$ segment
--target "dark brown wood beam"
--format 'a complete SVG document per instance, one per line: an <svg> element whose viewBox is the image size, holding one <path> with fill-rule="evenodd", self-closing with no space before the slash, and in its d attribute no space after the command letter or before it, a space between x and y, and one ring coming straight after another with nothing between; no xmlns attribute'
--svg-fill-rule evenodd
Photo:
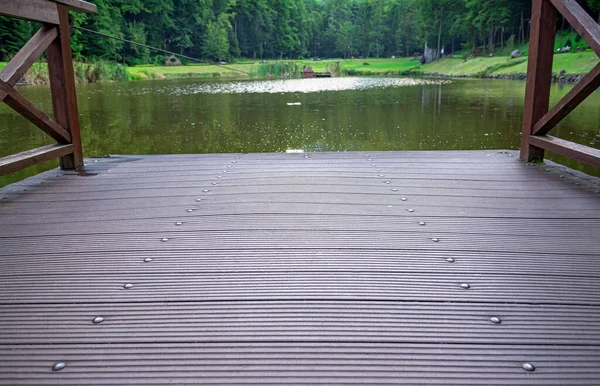
<svg viewBox="0 0 600 386"><path fill-rule="evenodd" d="M535 146L529 140L535 124L548 112L549 106L554 45L558 13L549 0L533 0L532 11L530 48L528 66L522 135L521 151L520 156L522 160L530 162L535 160L539 161L543 160L544 153L543 149Z"/></svg>
<svg viewBox="0 0 600 386"><path fill-rule="evenodd" d="M97 8L95 4L90 3L86 1L78 0L51 0L51 1L65 5L70 9L78 12L93 13L97 13Z"/></svg>
<svg viewBox="0 0 600 386"><path fill-rule="evenodd" d="M600 150L555 137L551 136L531 136L529 139L532 145L552 152L590 165L596 167L600 168Z"/></svg>
<svg viewBox="0 0 600 386"><path fill-rule="evenodd" d="M51 92L53 101L54 115L57 123L66 129L70 135L71 141L73 145L73 153L65 157L61 158L61 169L76 169L83 166L83 155L80 136L80 126L76 94L75 81L70 40L68 12L68 7L64 5L58 4L58 9L60 21L59 28L59 37L52 42L47 50L48 65L50 80Z"/></svg>
<svg viewBox="0 0 600 386"><path fill-rule="evenodd" d="M24 19L32 21L54 24L59 24L59 19L58 15L57 4L51 1L45 0L0 0L0 15L2 15Z"/></svg>
<svg viewBox="0 0 600 386"><path fill-rule="evenodd" d="M45 146L2 158L0 158L0 175L4 175L12 173L28 167L48 161L68 154L72 152L72 144L54 144Z"/></svg>
<svg viewBox="0 0 600 386"><path fill-rule="evenodd" d="M600 56L600 25L574 0L550 0L554 6L565 18L578 33L590 46L596 54Z"/></svg>
<svg viewBox="0 0 600 386"><path fill-rule="evenodd" d="M600 87L600 63L590 72L584 78L547 113L534 125L533 134L540 135L546 134L553 128L591 94Z"/></svg>
<svg viewBox="0 0 600 386"><path fill-rule="evenodd" d="M20 114L26 118L50 136L59 142L64 143L71 143L71 135L59 124L54 121L13 88L4 81L0 80L0 90L7 94L6 95L4 102Z"/></svg>
<svg viewBox="0 0 600 386"><path fill-rule="evenodd" d="M52 42L58 36L58 32L56 26L50 25L45 25L39 30L13 58L0 73L0 79L2 80L11 86L13 86L24 76L27 71L42 54Z"/></svg>

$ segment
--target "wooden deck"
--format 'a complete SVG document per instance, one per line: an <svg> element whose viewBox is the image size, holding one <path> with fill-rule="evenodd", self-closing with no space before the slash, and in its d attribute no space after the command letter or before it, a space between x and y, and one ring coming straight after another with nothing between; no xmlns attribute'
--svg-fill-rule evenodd
<svg viewBox="0 0 600 386"><path fill-rule="evenodd" d="M552 166L532 166L520 163L516 152L487 151L455 152L335 153L118 157L88 161L87 177L55 170L0 190L0 384L138 384L233 383L252 384L316 383L471 384L600 384L600 198L598 181ZM523 370L524 363L533 364L535 371ZM65 363L62 370L52 371L56 363Z"/></svg>

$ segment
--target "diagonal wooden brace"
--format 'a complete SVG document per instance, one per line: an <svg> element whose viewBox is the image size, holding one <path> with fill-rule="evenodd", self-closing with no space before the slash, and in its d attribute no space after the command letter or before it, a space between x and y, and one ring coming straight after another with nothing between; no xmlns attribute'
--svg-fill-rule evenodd
<svg viewBox="0 0 600 386"><path fill-rule="evenodd" d="M71 136L64 128L49 117L18 92L11 86L2 80L0 80L0 91L6 94L4 102L16 111L60 143L71 143Z"/></svg>
<svg viewBox="0 0 600 386"><path fill-rule="evenodd" d="M574 0L550 0L554 6L589 45L596 54L600 57L600 25Z"/></svg>
<svg viewBox="0 0 600 386"><path fill-rule="evenodd" d="M0 73L0 79L12 87L24 76L27 71L39 57L58 36L58 31L55 26L45 25L39 30L13 58ZM6 93L0 90L0 101L4 100Z"/></svg>
<svg viewBox="0 0 600 386"><path fill-rule="evenodd" d="M600 87L600 63L595 66L593 70L589 73L573 88L547 113L534 125L532 134L537 135L545 135L590 95Z"/></svg>

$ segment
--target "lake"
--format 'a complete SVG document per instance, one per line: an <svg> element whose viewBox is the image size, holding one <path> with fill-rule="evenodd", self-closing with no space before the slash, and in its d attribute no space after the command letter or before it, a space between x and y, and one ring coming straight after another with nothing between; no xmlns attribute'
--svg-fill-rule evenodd
<svg viewBox="0 0 600 386"><path fill-rule="evenodd" d="M323 79L257 81L253 80L192 79L162 80L78 85L78 94L84 152L87 157L115 154L211 153L282 152L301 149L309 152L346 151L507 149L519 149L524 99L525 83L520 81L465 79L442 80L415 78L331 78ZM49 137L2 104L0 108L0 157L52 143ZM600 93L596 92L551 133L556 136L594 147L600 147ZM48 86L27 86L18 89L47 113L52 112ZM49 163L0 178L0 186L57 166L57 161ZM599 170L549 154L550 159L599 177ZM552 89L552 101L556 102L571 89L571 85L555 84Z"/></svg>

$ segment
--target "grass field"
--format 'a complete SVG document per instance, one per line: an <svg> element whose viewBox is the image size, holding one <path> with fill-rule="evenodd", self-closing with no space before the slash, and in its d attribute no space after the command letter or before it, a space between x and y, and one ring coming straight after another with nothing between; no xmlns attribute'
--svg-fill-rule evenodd
<svg viewBox="0 0 600 386"><path fill-rule="evenodd" d="M495 57L482 57L465 60L461 58L445 58L439 61L422 66L411 58L383 59L370 59L333 60L315 61L309 60L297 61L303 65L310 66L317 72L327 72L327 66L340 61L343 72L352 75L376 75L416 73L439 74L454 76L508 75L523 74L527 72L527 58L510 59L504 55ZM127 72L131 80L160 79L190 77L247 77L250 73L255 72L258 63L244 63L221 66L204 64L173 67L156 66L148 65L144 66L128 67ZM598 57L590 51L579 53L568 53L554 55L553 71L557 74L563 71L568 75L588 73L599 61ZM0 62L0 70L6 66L6 62ZM562 40L571 38L567 37Z"/></svg>
<svg viewBox="0 0 600 386"><path fill-rule="evenodd" d="M426 73L436 73L448 75L460 75L475 76L485 73L486 75L503 74L521 74L527 72L527 62L524 58L512 59L505 57L484 57L472 59L466 61L461 58L449 58L443 59L438 62L431 63L420 67L419 70ZM590 71L595 65L599 63L598 57L592 52L584 52L582 53L567 53L554 55L553 72L558 73L564 70L566 74L584 74Z"/></svg>
<svg viewBox="0 0 600 386"><path fill-rule="evenodd" d="M199 65L177 66L168 67L162 66L144 66L128 67L127 70L132 80L156 79L190 77L231 76L246 76L251 70L252 64L234 64L225 66L207 65Z"/></svg>

